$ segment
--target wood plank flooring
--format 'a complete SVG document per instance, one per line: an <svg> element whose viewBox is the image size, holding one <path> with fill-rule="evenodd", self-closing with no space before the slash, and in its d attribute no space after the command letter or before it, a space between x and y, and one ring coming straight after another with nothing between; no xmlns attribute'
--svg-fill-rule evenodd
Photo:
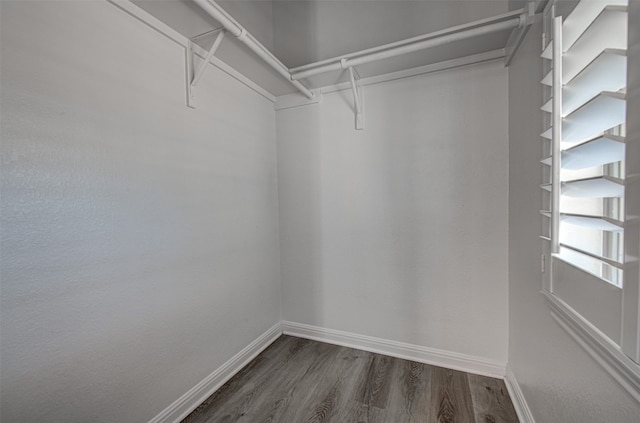
<svg viewBox="0 0 640 423"><path fill-rule="evenodd" d="M485 377L362 351L289 336L282 336L277 340L184 419L182 423L228 423L235 422L258 423L461 423L518 423L517 416L502 380Z"/></svg>

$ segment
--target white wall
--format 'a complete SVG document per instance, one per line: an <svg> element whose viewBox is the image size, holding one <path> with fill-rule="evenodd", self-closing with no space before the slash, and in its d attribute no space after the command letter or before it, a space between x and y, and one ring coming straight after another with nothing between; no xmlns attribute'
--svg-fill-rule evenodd
<svg viewBox="0 0 640 423"><path fill-rule="evenodd" d="M184 49L107 2L21 2L2 1L2 369L2 422L142 422L150 419L281 319L277 207L275 121L271 103L224 73L210 67L197 89L198 109L185 108Z"/></svg>
<svg viewBox="0 0 640 423"><path fill-rule="evenodd" d="M542 171L539 162L542 152L539 134L542 127L542 117L539 109L542 99L540 81L542 77L542 65L540 61L540 24L536 24L529 32L522 47L509 68L509 256L509 364L514 373L537 423L637 422L640 415L640 406L552 319L540 293L541 285L540 262L541 242L538 238L542 223L540 219Z"/></svg>
<svg viewBox="0 0 640 423"><path fill-rule="evenodd" d="M286 320L473 355L506 363L507 354L507 173L507 72L502 63L496 62L365 87L365 131L355 131L350 90L325 95L321 104L277 111L278 169L284 316Z"/></svg>

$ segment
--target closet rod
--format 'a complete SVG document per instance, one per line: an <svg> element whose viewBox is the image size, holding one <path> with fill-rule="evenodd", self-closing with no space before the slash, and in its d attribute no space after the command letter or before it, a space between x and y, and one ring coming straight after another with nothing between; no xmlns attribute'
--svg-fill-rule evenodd
<svg viewBox="0 0 640 423"><path fill-rule="evenodd" d="M337 58L303 66L292 70L292 79L297 80L328 72L341 70L371 62L417 51L461 40L518 27L527 20L518 15L510 19L493 23L485 24L464 30L458 30L461 28L452 28L447 34L447 30L418 37L352 54L347 57ZM368 51L374 51L367 54L362 54Z"/></svg>
<svg viewBox="0 0 640 423"><path fill-rule="evenodd" d="M315 95L308 88L298 81L293 79L289 69L281 62L265 47L244 28L230 15L213 0L193 0L197 4L224 27L228 31L236 37L258 56L289 81L303 94L311 100Z"/></svg>

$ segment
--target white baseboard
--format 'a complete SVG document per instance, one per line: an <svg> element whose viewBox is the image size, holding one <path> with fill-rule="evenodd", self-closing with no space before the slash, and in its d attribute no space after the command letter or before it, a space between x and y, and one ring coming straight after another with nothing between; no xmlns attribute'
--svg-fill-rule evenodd
<svg viewBox="0 0 640 423"><path fill-rule="evenodd" d="M150 421L149 423L170 423L179 422L195 409L205 400L265 349L281 335L281 324L279 322L264 333L258 338L226 362L212 373L183 395Z"/></svg>
<svg viewBox="0 0 640 423"><path fill-rule="evenodd" d="M505 377L506 365L489 359L373 337L297 323L282 321L272 327L157 415L148 423L170 423L179 422L190 413L273 342L283 333L289 335L352 348L457 370L499 378ZM521 423L535 423L514 377L507 374L505 381Z"/></svg>
<svg viewBox="0 0 640 423"><path fill-rule="evenodd" d="M535 423L534 418L517 381L514 374L508 366L505 373L505 384L509 393L511 400L521 423Z"/></svg>
<svg viewBox="0 0 640 423"><path fill-rule="evenodd" d="M414 361L491 377L504 378L506 364L484 358L394 341L303 324L282 321L282 330L285 334L348 347Z"/></svg>

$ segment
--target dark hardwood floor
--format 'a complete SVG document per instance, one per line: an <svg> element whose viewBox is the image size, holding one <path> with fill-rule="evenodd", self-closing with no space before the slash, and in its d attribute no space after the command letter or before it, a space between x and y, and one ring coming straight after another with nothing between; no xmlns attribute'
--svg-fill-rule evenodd
<svg viewBox="0 0 640 423"><path fill-rule="evenodd" d="M505 386L502 380L485 377L357 350L289 336L282 336L184 419L182 423L225 423L236 422L259 423L318 423L322 422L345 423L402 423L406 422L437 423L510 423L518 420Z"/></svg>

